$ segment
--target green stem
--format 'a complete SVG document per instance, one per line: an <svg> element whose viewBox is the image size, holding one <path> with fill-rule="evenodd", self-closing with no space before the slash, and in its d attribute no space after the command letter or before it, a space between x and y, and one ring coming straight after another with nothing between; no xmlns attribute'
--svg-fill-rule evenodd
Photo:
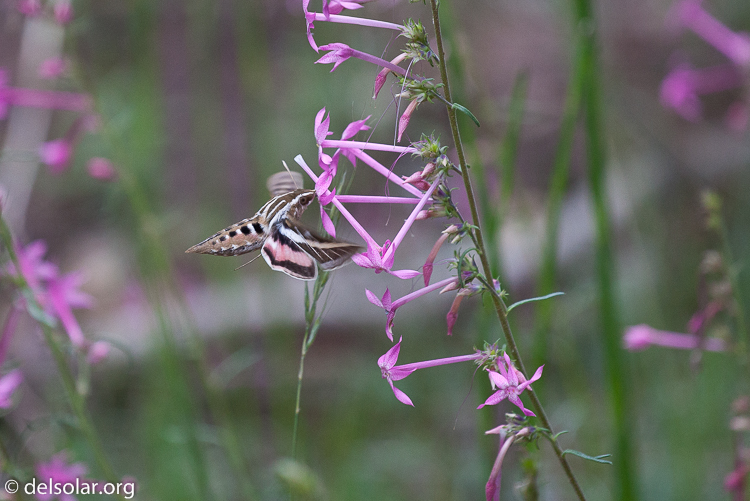
<svg viewBox="0 0 750 501"><path fill-rule="evenodd" d="M630 408L628 384L630 377L625 367L620 343L621 329L616 304L614 261L612 247L612 233L608 211L605 180L606 172L606 160L602 106L601 106L596 47L596 23L591 0L572 0L578 37L583 44L583 75L584 81L583 94L585 129L587 145L588 175L595 218L596 240L596 267L599 285L599 305L602 325L606 378L612 400L615 441L617 499L624 500L637 499L632 454L633 434L631 428L632 419L628 412Z"/></svg>
<svg viewBox="0 0 750 501"><path fill-rule="evenodd" d="M477 228L476 233L477 252L485 275L490 272L490 267L479 221L477 205L466 163L455 110L447 106L447 111L468 201L471 211L473 223ZM491 294L492 300L506 340L507 345L522 372L528 374L522 361L507 318L507 309L503 301L498 296ZM452 101L448 78L438 12L437 0L430 0L433 21L438 49L439 66L446 99ZM559 445L556 440L550 442L561 465L572 487L581 501L585 501L585 497L571 468ZM548 417L534 391L528 388L533 407L544 427L554 434Z"/></svg>

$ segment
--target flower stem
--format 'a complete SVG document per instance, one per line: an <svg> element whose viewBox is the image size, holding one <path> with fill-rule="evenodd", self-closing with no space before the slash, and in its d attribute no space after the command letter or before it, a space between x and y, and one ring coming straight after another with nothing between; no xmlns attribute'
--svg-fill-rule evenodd
<svg viewBox="0 0 750 501"><path fill-rule="evenodd" d="M475 232L477 250L484 273L490 272L490 267L479 221L477 204L469 175L462 144L455 109L447 105L449 120L468 201L471 211L473 224L477 227ZM447 69L439 19L437 0L430 0L433 21L438 52L439 67L446 100L453 103L447 72ZM506 304L495 294L491 295L508 347L522 372L527 374L508 322ZM550 442L570 483L580 500L585 501L585 497L572 470L557 441ZM543 426L553 434L548 417L534 391L528 388L532 404Z"/></svg>

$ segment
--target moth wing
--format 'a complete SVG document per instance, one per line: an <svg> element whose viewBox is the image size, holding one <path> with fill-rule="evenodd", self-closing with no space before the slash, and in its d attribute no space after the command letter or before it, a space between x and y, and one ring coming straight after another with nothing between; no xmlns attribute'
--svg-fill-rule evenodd
<svg viewBox="0 0 750 501"><path fill-rule="evenodd" d="M265 230L256 217L240 221L216 233L210 237L186 250L185 253L195 253L216 255L223 256L234 256L244 254L258 249L262 246L266 236Z"/></svg>
<svg viewBox="0 0 750 501"><path fill-rule="evenodd" d="M304 184L302 174L298 172L286 171L281 171L270 176L267 180L267 187L272 196L282 195L302 188Z"/></svg>
<svg viewBox="0 0 750 501"><path fill-rule="evenodd" d="M308 228L298 221L293 219L286 219L280 223L281 228L280 232L293 242L304 252L317 261L323 270L328 271L337 269L348 263L352 256L363 249L358 245L322 236Z"/></svg>
<svg viewBox="0 0 750 501"><path fill-rule="evenodd" d="M316 278L317 274L317 267L315 261L305 252L300 247L295 241L289 239L280 231L276 228L271 233L262 246L261 253L268 264L273 270L282 272L294 278L302 280L312 280Z"/></svg>

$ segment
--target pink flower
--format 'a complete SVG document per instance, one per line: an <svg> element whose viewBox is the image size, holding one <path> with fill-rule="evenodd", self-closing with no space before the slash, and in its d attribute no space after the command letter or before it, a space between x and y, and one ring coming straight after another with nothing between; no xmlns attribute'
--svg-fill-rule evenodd
<svg viewBox="0 0 750 501"><path fill-rule="evenodd" d="M343 0L324 0L323 7L323 12L326 17L330 17L331 14L340 14L344 9L348 9L352 10L359 9L363 7L361 4L371 0L351 0L347 1Z"/></svg>
<svg viewBox="0 0 750 501"><path fill-rule="evenodd" d="M39 76L43 79L53 79L58 77L66 71L67 67L67 62L62 57L53 57L45 60L40 64L38 72Z"/></svg>
<svg viewBox="0 0 750 501"><path fill-rule="evenodd" d="M381 370L382 378L387 380L392 389L397 399L404 404L414 406L410 398L402 391L395 387L393 381L402 380L417 369L402 369L394 367L398 359L402 338L394 346L378 359L378 365Z"/></svg>
<svg viewBox="0 0 750 501"><path fill-rule="evenodd" d="M82 331L72 311L75 308L91 308L93 301L92 297L78 289L82 283L82 275L78 273L71 273L54 279L50 283L48 289L49 306L57 318L59 318L73 345L78 348L82 348L85 344L85 339Z"/></svg>
<svg viewBox="0 0 750 501"><path fill-rule="evenodd" d="M401 116L399 120L398 127L398 133L397 140L400 141L404 132L410 121L411 117L413 113L416 109L419 103L418 99L413 99L409 104Z"/></svg>
<svg viewBox="0 0 750 501"><path fill-rule="evenodd" d="M109 354L110 348L110 344L106 342L102 341L96 341L88 348L87 357L88 364L95 365L99 363L106 358Z"/></svg>
<svg viewBox="0 0 750 501"><path fill-rule="evenodd" d="M489 371L489 377L493 388L499 389L494 393L482 404L477 408L480 409L487 405L494 405L507 398L512 403L519 407L526 416L536 416L533 412L524 407L519 395L534 382L541 377L544 365L540 366L530 380L521 382L523 378L522 374L514 367L507 353L504 354L505 364L499 363L500 374L494 371Z"/></svg>
<svg viewBox="0 0 750 501"><path fill-rule="evenodd" d="M387 273L402 279L410 279L420 275L420 272L413 270L402 270L392 271L394 256L393 252L387 253L391 245L390 239L386 241L382 247L374 243L368 243L367 252L352 256L352 261L360 267L372 269L378 274L384 271Z"/></svg>
<svg viewBox="0 0 750 501"><path fill-rule="evenodd" d="M691 30L729 58L737 65L746 67L750 66L750 36L746 33L735 33L706 11L702 6L700 0L685 0L676 7L677 22Z"/></svg>
<svg viewBox="0 0 750 501"><path fill-rule="evenodd" d="M320 47L321 50L331 51L316 61L316 63L325 64L329 64L333 63L333 67L330 72L333 72L341 64L353 55L353 49L342 43L332 43Z"/></svg>
<svg viewBox="0 0 750 501"><path fill-rule="evenodd" d="M81 482L87 472L87 467L82 463L68 464L68 456L66 451L62 451L51 458L49 462L37 464L36 468L37 478L40 483L46 483L50 482L63 484ZM56 494L46 493L44 494L36 494L36 498L42 501L50 500L56 497L61 501L76 501L77 497L67 494Z"/></svg>
<svg viewBox="0 0 750 501"><path fill-rule="evenodd" d="M117 177L117 173L112 163L108 159L100 157L92 157L87 164L87 170L90 176L101 181L114 181Z"/></svg>
<svg viewBox="0 0 750 501"><path fill-rule="evenodd" d="M397 309L411 301L431 292L456 283L457 278L448 278L444 280L417 290L402 297L392 302L391 295L387 288L382 299L378 299L376 295L370 291L366 290L367 299L374 305L384 309L387 314L386 333L389 339L393 340L393 334L392 330L394 317Z"/></svg>
<svg viewBox="0 0 750 501"><path fill-rule="evenodd" d="M726 345L723 339L715 338L706 338L702 340L697 335L669 332L656 329L644 324L627 327L623 336L623 344L626 349L630 351L638 351L643 350L652 345L655 345L680 349L694 349L699 348L709 351L726 351Z"/></svg>
<svg viewBox="0 0 750 501"><path fill-rule="evenodd" d="M413 363L396 366L402 340L402 337L398 343L388 350L384 355L379 358L378 363L383 378L387 379L394 393L398 400L405 404L414 406L411 400L404 392L394 387L393 382L405 378L418 369L433 367L450 364L467 362L472 361L476 362L486 356L484 353L478 351L472 354Z"/></svg>
<svg viewBox="0 0 750 501"><path fill-rule="evenodd" d="M73 12L72 6L70 0L57 0L53 8L54 17L56 22L61 25L68 24L72 20Z"/></svg>
<svg viewBox="0 0 750 501"><path fill-rule="evenodd" d="M50 167L52 173L57 174L62 173L68 166L72 157L73 151L72 143L65 139L57 139L43 144L40 148L39 153L42 161Z"/></svg>
<svg viewBox="0 0 750 501"><path fill-rule="evenodd" d="M20 269L20 273L28 285L35 293L39 293L43 292L44 288L42 283L50 280L57 276L58 272L57 266L44 260L44 255L47 250L46 243L40 239L29 244L23 248L17 247L16 252ZM12 263L9 263L5 271L12 276L18 276L19 272Z"/></svg>
<svg viewBox="0 0 750 501"><path fill-rule="evenodd" d="M20 0L17 5L18 11L24 15L33 17L39 15L41 12L42 8L40 0Z"/></svg>
<svg viewBox="0 0 750 501"><path fill-rule="evenodd" d="M23 380L23 376L20 370L16 369L1 377L0 380L0 408L7 409L11 407L13 403L12 398L16 389Z"/></svg>

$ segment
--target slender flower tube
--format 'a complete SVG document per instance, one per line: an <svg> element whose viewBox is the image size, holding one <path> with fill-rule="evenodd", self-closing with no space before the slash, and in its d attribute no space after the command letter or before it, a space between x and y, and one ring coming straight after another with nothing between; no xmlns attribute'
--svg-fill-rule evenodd
<svg viewBox="0 0 750 501"><path fill-rule="evenodd" d="M397 309L411 301L431 292L441 289L444 287L456 284L458 281L455 277L451 277L419 289L391 302L391 298L389 290L387 288L382 300L378 300L376 295L370 291L366 289L366 296L371 303L385 310L387 314L386 333L389 339L393 340L393 331L392 333L393 320Z"/></svg>
<svg viewBox="0 0 750 501"><path fill-rule="evenodd" d="M407 76L406 70L391 62L364 52L354 49L343 43L333 43L318 47L320 50L331 51L314 62L317 64L333 64L332 72L345 61L352 57L371 63L400 75Z"/></svg>
<svg viewBox="0 0 750 501"><path fill-rule="evenodd" d="M336 13L337 7L333 7L333 12L328 4L328 13L319 13L309 11L309 0L302 0L304 14L306 22L307 37L310 44L313 49L317 52L320 50L316 43L312 31L314 28L314 21L321 21L345 24L351 24L370 27L389 29L401 32L404 26L393 23L358 17L340 15ZM355 8L350 6L345 6L345 4L351 4L355 2L338 2L340 5L350 9ZM324 11L327 8L325 4Z"/></svg>
<svg viewBox="0 0 750 501"><path fill-rule="evenodd" d="M627 327L623 336L623 343L625 348L630 351L638 351L643 350L652 345L681 349L694 349L699 348L709 351L726 351L727 345L723 339L715 338L707 338L703 339L693 334L687 334L663 331L656 329L644 324Z"/></svg>
<svg viewBox="0 0 750 501"><path fill-rule="evenodd" d="M414 406L413 402L405 393L394 386L393 381L397 381L405 378L418 369L463 362L474 361L481 359L485 354L478 352L473 354L425 361L397 366L395 365L399 356L402 338L397 343L378 359L378 365L380 368L383 379L387 379L397 399L404 404Z"/></svg>
<svg viewBox="0 0 750 501"><path fill-rule="evenodd" d="M684 118L691 121L696 121L701 117L702 111L699 96L722 91L737 87L742 84L742 77L735 66L726 64L702 69L694 69L687 65L682 65L672 70L664 79L660 88L660 99L663 105L673 109Z"/></svg>
<svg viewBox="0 0 750 501"><path fill-rule="evenodd" d="M685 0L677 6L677 22L693 31L739 66L750 67L750 36L746 33L738 33L734 32L706 11L699 0Z"/></svg>

